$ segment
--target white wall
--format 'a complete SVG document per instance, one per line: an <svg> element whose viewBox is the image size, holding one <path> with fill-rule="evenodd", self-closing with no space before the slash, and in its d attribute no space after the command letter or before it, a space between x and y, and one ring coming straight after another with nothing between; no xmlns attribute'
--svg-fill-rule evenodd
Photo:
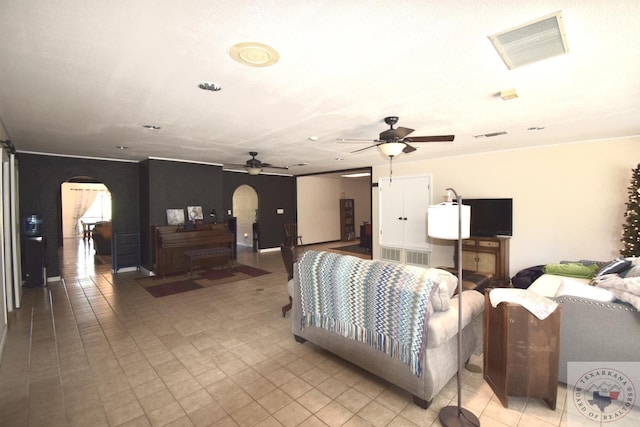
<svg viewBox="0 0 640 427"><path fill-rule="evenodd" d="M453 187L463 198L498 197L510 197L514 200L513 223L514 228L510 251L510 276L529 266L569 260L584 259L609 260L619 256L624 210L628 197L627 190L631 177L631 170L640 163L640 137L558 145L530 149L407 163L394 163L393 176L433 173L433 200L438 202L446 187ZM452 265L453 244L434 245L431 266ZM388 165L373 167L373 183L381 176L388 176ZM374 192L373 227L378 228L377 197ZM373 258L379 258L379 249L376 232L374 235Z"/></svg>
<svg viewBox="0 0 640 427"><path fill-rule="evenodd" d="M359 235L359 224L364 221L371 222L371 200L370 183L368 179L341 178L328 175L301 176L297 178L297 212L298 232L302 237L304 244L320 243L340 240L340 221L339 198L354 198L356 234Z"/></svg>

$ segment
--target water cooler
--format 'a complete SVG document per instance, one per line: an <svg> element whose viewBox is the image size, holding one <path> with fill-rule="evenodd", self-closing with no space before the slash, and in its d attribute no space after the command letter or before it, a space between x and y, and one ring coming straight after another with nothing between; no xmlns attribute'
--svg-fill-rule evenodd
<svg viewBox="0 0 640 427"><path fill-rule="evenodd" d="M23 229L23 265L24 287L41 287L46 286L46 237L42 231L42 220L40 216L36 215L30 215L25 218Z"/></svg>

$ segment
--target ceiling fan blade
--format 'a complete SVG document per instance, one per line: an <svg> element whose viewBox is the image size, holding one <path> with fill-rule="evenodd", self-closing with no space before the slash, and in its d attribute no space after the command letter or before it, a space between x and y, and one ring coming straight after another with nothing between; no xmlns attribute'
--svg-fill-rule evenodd
<svg viewBox="0 0 640 427"><path fill-rule="evenodd" d="M407 154L417 150L416 148L412 146L405 142L404 141L405 146L402 152Z"/></svg>
<svg viewBox="0 0 640 427"><path fill-rule="evenodd" d="M372 145L371 145L364 148L353 151L350 153L355 153L369 149L375 147L376 147L381 144L380 143Z"/></svg>
<svg viewBox="0 0 640 427"><path fill-rule="evenodd" d="M380 134L380 140L387 141L397 139L401 139L405 137L414 131L414 129L407 128L403 127L399 127L395 129L389 129L381 133Z"/></svg>
<svg viewBox="0 0 640 427"><path fill-rule="evenodd" d="M264 168L279 169L288 170L289 168L290 167L282 166L276 166L271 164L265 163L261 163L260 167Z"/></svg>
<svg viewBox="0 0 640 427"><path fill-rule="evenodd" d="M410 142L449 142L454 141L455 135L439 135L435 136L416 136L408 138L406 139Z"/></svg>
<svg viewBox="0 0 640 427"><path fill-rule="evenodd" d="M336 139L337 142L352 143L374 142L381 142L377 140L368 139L364 139L350 138L349 139L343 138L340 138Z"/></svg>

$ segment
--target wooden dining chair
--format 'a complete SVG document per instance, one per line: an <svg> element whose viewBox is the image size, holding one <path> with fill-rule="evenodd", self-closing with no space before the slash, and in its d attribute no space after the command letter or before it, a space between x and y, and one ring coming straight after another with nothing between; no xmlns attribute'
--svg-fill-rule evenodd
<svg viewBox="0 0 640 427"><path fill-rule="evenodd" d="M297 228L297 223L285 223L284 226L285 235L286 239L285 240L285 244L291 247L294 247L299 245L302 246L303 244L301 235L298 235Z"/></svg>

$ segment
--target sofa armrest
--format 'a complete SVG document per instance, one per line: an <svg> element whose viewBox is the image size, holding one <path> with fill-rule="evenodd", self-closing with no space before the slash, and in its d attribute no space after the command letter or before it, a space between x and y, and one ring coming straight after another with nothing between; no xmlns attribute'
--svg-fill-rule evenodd
<svg viewBox="0 0 640 427"><path fill-rule="evenodd" d="M575 296L564 295L553 299L562 306L560 366L559 378L561 382L567 383L567 363L575 361L640 361L640 340L636 339L640 334L640 313L629 304L614 302L603 302Z"/></svg>
<svg viewBox="0 0 640 427"><path fill-rule="evenodd" d="M427 336L427 348L436 348L453 337L458 333L458 309L459 303L457 295L450 300L450 308L446 311L434 313L428 323ZM484 308L484 298L483 294L475 290L467 290L462 292L462 323L461 328L464 328L471 323L473 319L482 313Z"/></svg>

